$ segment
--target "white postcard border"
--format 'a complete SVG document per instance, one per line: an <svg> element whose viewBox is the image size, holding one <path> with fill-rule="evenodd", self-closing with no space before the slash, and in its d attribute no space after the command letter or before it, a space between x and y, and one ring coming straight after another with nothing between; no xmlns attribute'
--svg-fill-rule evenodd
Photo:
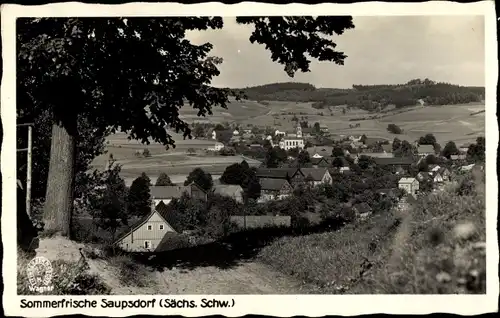
<svg viewBox="0 0 500 318"><path fill-rule="evenodd" d="M377 313L400 314L406 313L419 314L442 312L470 315L496 311L499 288L497 269L499 263L496 226L498 190L496 176L496 148L498 144L498 127L496 119L496 90L498 74L496 35L496 20L493 2L487 1L463 4L435 1L423 3L368 3L304 5L300 4L280 5L262 4L247 2L234 5L226 5L216 2L192 5L184 5L176 3L134 3L119 5L100 5L71 2L38 6L2 5L3 74L1 92L1 111L4 136L1 155L2 187L2 242L4 247L3 270L4 290L3 301L6 315L31 316L51 316L76 313L91 315L124 316L147 313L163 315L180 314L186 316L221 314L227 316L239 316L247 314L259 314L285 317L298 315L321 316L329 314L344 315L353 315ZM203 15L207 16L285 15L350 15L356 16L371 15L485 15L486 77L486 151L487 222L487 295L422 296L418 295L279 295L230 295L210 296L206 295L176 296L170 298L200 300L204 298L221 300L234 299L235 307L223 309L164 309L157 307L153 309L80 309L20 309L20 300L96 299L98 303L104 298L117 300L158 299L168 297L159 295L153 296L16 296L16 255L15 232L16 214L12 212L16 207L16 188L15 153L16 120L15 67L16 63L15 44L15 21L16 17L119 16L174 16Z"/></svg>

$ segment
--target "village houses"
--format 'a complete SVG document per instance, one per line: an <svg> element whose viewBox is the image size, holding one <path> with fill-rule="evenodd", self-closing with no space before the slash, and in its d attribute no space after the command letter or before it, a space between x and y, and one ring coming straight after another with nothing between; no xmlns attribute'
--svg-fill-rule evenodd
<svg viewBox="0 0 500 318"><path fill-rule="evenodd" d="M327 168L300 168L300 170L305 177L305 181L311 181L313 186L317 186L321 184L331 184L332 180L332 178Z"/></svg>
<svg viewBox="0 0 500 318"><path fill-rule="evenodd" d="M407 194L408 194L416 198L419 190L419 181L414 178L404 177L400 179L398 184L399 188L405 190Z"/></svg>
<svg viewBox="0 0 500 318"><path fill-rule="evenodd" d="M161 203L168 205L173 199L177 199L181 198L184 193L194 198L203 200L207 200L207 192L195 183L191 183L190 185L186 186L180 186L176 185L170 186L154 186L150 188L150 193L152 202L155 206Z"/></svg>
<svg viewBox="0 0 500 318"><path fill-rule="evenodd" d="M237 202L239 203L243 203L243 193L244 191L242 187L238 185L234 185L218 184L220 185L215 185L212 190L214 194L218 194L219 195L229 197L233 199Z"/></svg>
<svg viewBox="0 0 500 318"><path fill-rule="evenodd" d="M261 188L261 194L258 200L259 203L267 202L273 200L282 200L288 197L293 193L293 189L289 182L285 179L260 178L259 181Z"/></svg>

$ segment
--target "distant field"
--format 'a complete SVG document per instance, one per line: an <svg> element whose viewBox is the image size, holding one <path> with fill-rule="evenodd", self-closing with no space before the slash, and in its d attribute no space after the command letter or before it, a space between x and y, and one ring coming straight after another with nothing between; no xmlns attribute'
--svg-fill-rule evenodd
<svg viewBox="0 0 500 318"><path fill-rule="evenodd" d="M285 112L294 112L298 118L307 117L307 121L311 124L318 122L328 127L331 133L337 135L365 134L369 137L387 138L391 140L396 137L412 141L427 133L434 133L439 143L443 144L451 140L460 143L473 142L479 136L484 136L485 130L485 112L471 116L472 113L486 109L484 105L472 104L458 105L415 107L404 109L409 111L399 114L391 115L378 119L358 121L348 121L353 118L366 117L373 115L361 110L349 110L346 114L342 114L342 107L332 107L333 117L329 109L320 110L312 108L311 103L269 102L271 113L253 118L249 120L239 121L244 125L257 122L264 126L272 126L282 130L293 129L295 125L292 121L293 115L286 115ZM404 134L396 135L389 133L386 128L391 123L398 125L404 130ZM349 128L349 124L360 124L359 128ZM272 114L281 114L273 118ZM299 115L300 111L306 115ZM323 116L317 115L321 111Z"/></svg>
<svg viewBox="0 0 500 318"><path fill-rule="evenodd" d="M484 105L471 104L463 105L432 106L408 108L406 112L377 119L358 121L349 121L349 119L372 115L362 110L348 110L346 114L342 114L342 107L335 107L320 110L312 108L311 103L279 102L270 101L259 103L251 101L232 102L227 109L214 109L214 115L210 120L233 121L243 126L251 125L270 126L282 130L294 129L295 125L292 121L293 115L287 113L295 113L300 120L307 120L311 125L316 122L326 125L333 135L365 134L369 137L385 138L391 140L397 137L403 140L413 141L428 133L433 133L442 146L451 139L458 144L474 142L477 137L485 135L485 112L471 116L471 114L485 109ZM127 178L135 178L143 171L153 177L164 171L170 175L185 176L196 167L200 167L213 174L221 174L228 165L242 161L243 157L207 157L204 150L215 145L213 140L183 139L182 135L172 134L177 146L168 150L162 145L155 143L146 146L137 141L127 139L125 134L117 133L107 139L107 149L122 166L123 176ZM400 126L405 132L400 135L395 135L388 132L386 128L391 123ZM181 112L190 123L196 118L196 113L187 106ZM93 166L102 169L109 155L104 155L94 159ZM147 158L137 158L135 153L144 149L148 148L153 157ZM196 150L196 156L188 156L187 151L190 147ZM248 160L250 165L259 165L261 162ZM349 128L349 124L360 124L359 128ZM323 117L317 114L324 113ZM192 120L187 119L191 116Z"/></svg>
<svg viewBox="0 0 500 318"><path fill-rule="evenodd" d="M215 123L239 121L251 118L268 113L269 111L269 107L263 104L253 101L244 100L238 101L232 99L230 103L227 105L227 109L216 107L212 109L213 115L209 115L205 117L201 117L197 116L197 110L190 107L188 105L181 108L180 115L183 120L190 122L196 121L197 122L210 122Z"/></svg>
<svg viewBox="0 0 500 318"><path fill-rule="evenodd" d="M109 154L113 154L113 158L122 166L122 177L126 179L135 178L144 172L154 180L161 172L165 172L173 179L182 179L194 169L199 167L212 174L222 174L227 166L246 160L250 166L259 166L262 162L248 158L244 158L240 156L210 156L206 155L205 150L209 147L214 147L214 141L206 140L185 140L179 135L173 135L177 147L167 150L162 145L155 143L148 145L143 145L137 141L129 141L124 133L116 133L108 138L106 149L108 153L98 157L93 161L92 166L98 169L104 169L108 158ZM151 157L145 158L136 156L136 151L140 151L146 148L150 151ZM192 148L196 151L196 155L188 155L187 149Z"/></svg>

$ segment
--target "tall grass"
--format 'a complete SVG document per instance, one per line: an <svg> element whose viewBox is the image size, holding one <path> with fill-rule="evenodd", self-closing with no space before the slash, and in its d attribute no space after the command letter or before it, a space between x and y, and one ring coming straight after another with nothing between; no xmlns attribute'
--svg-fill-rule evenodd
<svg viewBox="0 0 500 318"><path fill-rule="evenodd" d="M388 211L382 214L376 215L364 222L360 221L350 224L335 232L296 237L283 237L263 249L260 254L260 260L284 272L297 277L308 283L317 285L323 293L388 294L420 294L485 293L486 273L484 246L485 236L485 206L484 173L475 173L469 176L461 177L455 185L447 187L444 191L421 198L417 204L407 211Z"/></svg>

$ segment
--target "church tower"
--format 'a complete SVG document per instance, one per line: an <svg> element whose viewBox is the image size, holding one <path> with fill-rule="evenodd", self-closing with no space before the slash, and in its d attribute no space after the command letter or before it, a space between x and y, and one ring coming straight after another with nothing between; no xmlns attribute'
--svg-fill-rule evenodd
<svg viewBox="0 0 500 318"><path fill-rule="evenodd" d="M302 138L302 129L300 123L297 124L296 133L298 138Z"/></svg>

